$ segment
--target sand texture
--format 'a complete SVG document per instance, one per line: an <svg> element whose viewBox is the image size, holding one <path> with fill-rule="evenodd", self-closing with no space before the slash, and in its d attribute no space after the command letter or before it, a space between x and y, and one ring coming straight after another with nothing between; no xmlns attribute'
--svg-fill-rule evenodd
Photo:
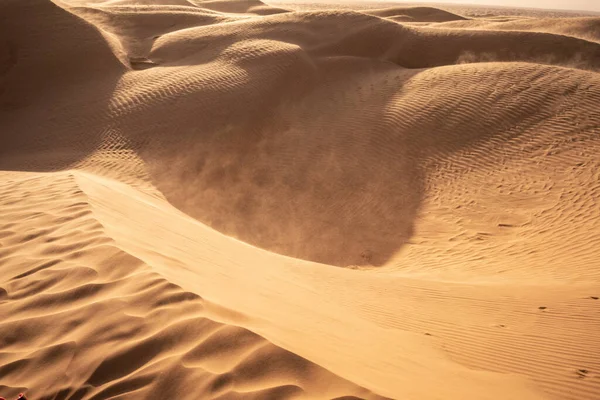
<svg viewBox="0 0 600 400"><path fill-rule="evenodd" d="M11 400L24 391L30 400L133 399L206 399L597 400L600 394L600 16L512 11L504 13L432 6L269 4L256 0L1 0L0 5L0 395Z"/></svg>

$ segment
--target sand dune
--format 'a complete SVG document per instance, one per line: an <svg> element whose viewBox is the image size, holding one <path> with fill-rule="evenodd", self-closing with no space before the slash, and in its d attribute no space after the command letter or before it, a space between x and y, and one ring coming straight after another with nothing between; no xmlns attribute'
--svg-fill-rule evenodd
<svg viewBox="0 0 600 400"><path fill-rule="evenodd" d="M270 399L596 399L600 394L600 300L600 207L600 47L597 18L499 17L475 18L432 7L391 7L292 11L257 1L3 0L0 11L0 395L8 398L25 391L31 399L105 399L109 398Z"/></svg>
<svg viewBox="0 0 600 400"><path fill-rule="evenodd" d="M574 37L590 41L600 42L600 17L581 17L579 18L514 18L498 21L497 18L487 20L483 19L479 20L470 20L446 22L434 25L437 27L444 28L476 29L480 29L500 31L508 30L515 31L535 31Z"/></svg>
<svg viewBox="0 0 600 400"><path fill-rule="evenodd" d="M206 316L209 305L199 296L171 283L139 259L120 249L94 214L93 205L73 173L46 175L19 173L3 173L2 196L2 277L11 277L3 282L3 317L1 327L2 366L0 370L3 393L7 387L22 390L30 389L34 398L110 398L120 395L148 398L164 393L175 393L182 398L290 398L300 394L314 398L333 398L349 395L371 398L381 398L342 379L298 356L281 349L258 335L238 326L218 322Z"/></svg>
<svg viewBox="0 0 600 400"><path fill-rule="evenodd" d="M467 18L437 8L429 7L392 7L388 8L378 9L363 11L367 14L382 17L389 18L399 22L441 22L465 20Z"/></svg>

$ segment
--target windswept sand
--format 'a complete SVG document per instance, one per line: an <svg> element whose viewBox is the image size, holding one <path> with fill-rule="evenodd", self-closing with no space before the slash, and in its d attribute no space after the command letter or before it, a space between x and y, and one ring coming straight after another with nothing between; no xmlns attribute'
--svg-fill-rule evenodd
<svg viewBox="0 0 600 400"><path fill-rule="evenodd" d="M346 8L227 0L1 0L0 5L0 395L10 399L24 391L30 399L445 399L553 399L598 400L600 391L600 17L519 13L473 15L454 8L390 6Z"/></svg>

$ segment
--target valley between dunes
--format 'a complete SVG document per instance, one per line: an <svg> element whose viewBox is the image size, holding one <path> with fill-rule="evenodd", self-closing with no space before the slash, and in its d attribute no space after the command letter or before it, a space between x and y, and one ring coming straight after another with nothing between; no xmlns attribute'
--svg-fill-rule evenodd
<svg viewBox="0 0 600 400"><path fill-rule="evenodd" d="M10 400L25 392L29 399L441 399L551 399L596 400L600 394L600 17L539 12L502 14L442 6L268 4L255 0L3 0L0 4L0 395Z"/></svg>

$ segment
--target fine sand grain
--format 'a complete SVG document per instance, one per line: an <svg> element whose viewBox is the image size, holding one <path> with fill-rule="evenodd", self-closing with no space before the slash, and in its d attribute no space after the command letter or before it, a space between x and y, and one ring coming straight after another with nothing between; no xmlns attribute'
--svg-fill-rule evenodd
<svg viewBox="0 0 600 400"><path fill-rule="evenodd" d="M388 4L355 5L266 4L256 0L1 0L0 5L0 395L12 400L22 391L31 399L398 399L597 400L600 396L600 31L600 16Z"/></svg>

